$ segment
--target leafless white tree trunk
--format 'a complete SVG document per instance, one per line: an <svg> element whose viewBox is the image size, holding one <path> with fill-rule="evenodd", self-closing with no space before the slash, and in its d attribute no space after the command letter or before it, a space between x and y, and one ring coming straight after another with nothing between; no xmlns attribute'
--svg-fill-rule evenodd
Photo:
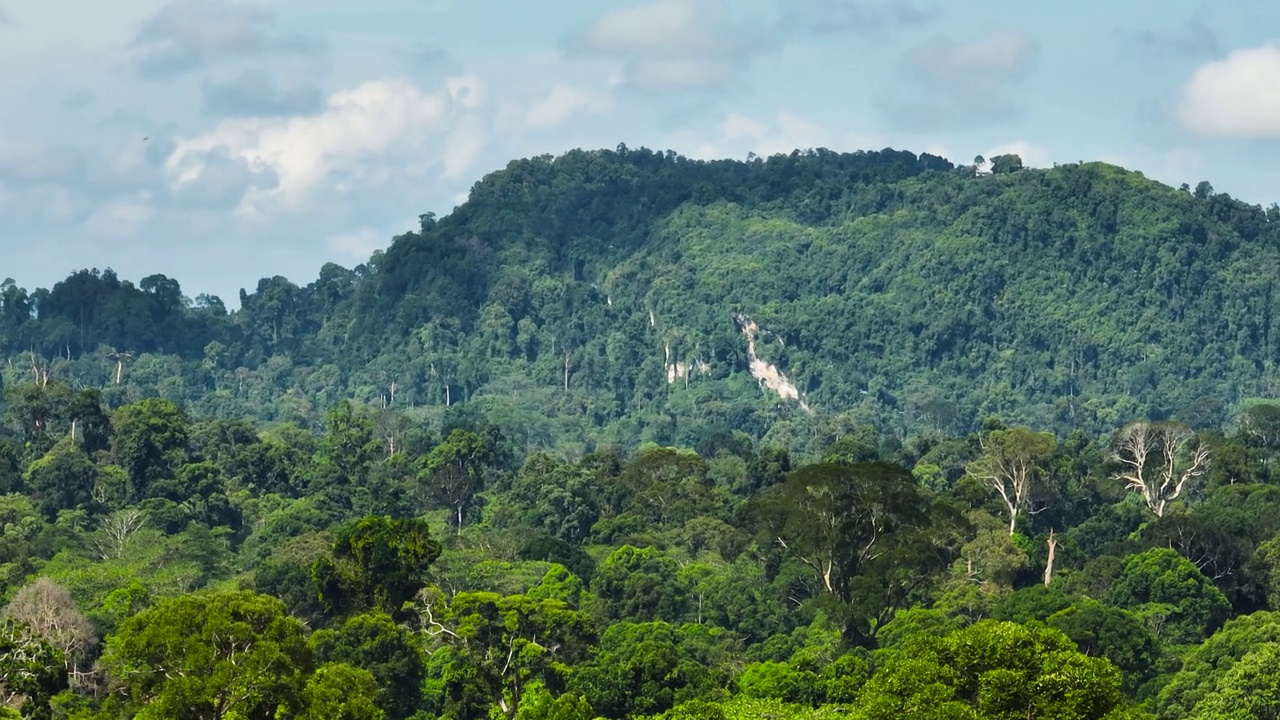
<svg viewBox="0 0 1280 720"><path fill-rule="evenodd" d="M103 519L99 527L99 538L95 540L95 545L101 559L106 560L120 557L128 538L144 526L146 519L145 514L139 510L131 508L115 512Z"/></svg>
<svg viewBox="0 0 1280 720"><path fill-rule="evenodd" d="M1046 568L1044 574L1043 583L1046 588L1050 586L1052 580L1052 576L1055 559L1056 550L1058 543L1055 532L1051 530L1047 541L1048 551Z"/></svg>
<svg viewBox="0 0 1280 720"><path fill-rule="evenodd" d="M1130 424L1121 430L1116 440L1115 458L1126 467L1114 476L1125 483L1126 487L1141 494L1145 504L1158 517L1162 517L1169 503L1183 496L1192 483L1207 472L1210 458L1209 446L1197 441L1197 435L1188 427L1172 423L1155 423L1142 421Z"/></svg>

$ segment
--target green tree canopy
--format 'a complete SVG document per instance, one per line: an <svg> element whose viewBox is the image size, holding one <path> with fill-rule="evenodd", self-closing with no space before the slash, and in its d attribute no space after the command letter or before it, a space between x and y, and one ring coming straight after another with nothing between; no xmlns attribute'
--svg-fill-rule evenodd
<svg viewBox="0 0 1280 720"><path fill-rule="evenodd" d="M117 632L108 639L102 665L113 681L113 694L127 711L147 717L198 720L232 717L271 720L283 713L299 712L304 706L304 692L315 665L302 624L285 613L283 604L273 598L243 591L184 595L164 601L124 621Z"/></svg>
<svg viewBox="0 0 1280 720"><path fill-rule="evenodd" d="M986 620L940 638L930 635L920 635L891 652L859 696L859 711L869 720L909 717L930 718L971 718L981 720L1013 717L1039 719L1070 717L1085 720L1112 720L1131 716L1123 714L1126 703L1120 689L1120 673L1107 659L1084 656L1067 636L1038 622L1025 625Z"/></svg>
<svg viewBox="0 0 1280 720"><path fill-rule="evenodd" d="M368 516L340 528L336 535L330 557L320 557L312 565L312 576L321 594L321 599L331 613L340 614L370 610L380 610L394 615L400 613L405 602L411 600L417 591L425 586L427 569L440 556L441 544L432 538L427 523L419 519L394 520L386 517Z"/></svg>

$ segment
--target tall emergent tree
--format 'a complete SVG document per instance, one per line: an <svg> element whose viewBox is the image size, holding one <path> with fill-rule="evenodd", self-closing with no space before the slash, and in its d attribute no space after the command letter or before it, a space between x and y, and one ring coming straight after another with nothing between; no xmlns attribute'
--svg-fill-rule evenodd
<svg viewBox="0 0 1280 720"><path fill-rule="evenodd" d="M422 470L419 476L423 492L434 504L449 509L456 529L460 532L466 512L477 493L483 489L485 466L492 460L493 452L485 438L474 432L455 428L447 438L433 449L421 463Z"/></svg>
<svg viewBox="0 0 1280 720"><path fill-rule="evenodd" d="M981 481L1000 496L1007 509L1010 535L1014 535L1018 517L1026 509L1041 471L1039 464L1056 449L1056 438L1050 433L1036 433L1026 428L1018 427L1010 429L993 431L981 438L982 455L966 467L969 474Z"/></svg>
<svg viewBox="0 0 1280 720"><path fill-rule="evenodd" d="M864 642L885 622L923 576L919 568L941 566L944 554L936 538L944 536L933 527L938 516L929 498L909 472L897 465L875 462L847 464L825 463L805 466L789 475L785 483L769 488L759 502L763 529L783 552L809 569L820 590L817 599L855 613L844 627L845 635L854 642Z"/></svg>

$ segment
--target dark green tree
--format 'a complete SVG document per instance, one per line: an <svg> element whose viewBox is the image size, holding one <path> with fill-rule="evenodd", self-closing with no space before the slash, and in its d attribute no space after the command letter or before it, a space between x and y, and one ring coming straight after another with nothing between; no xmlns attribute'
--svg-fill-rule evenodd
<svg viewBox="0 0 1280 720"><path fill-rule="evenodd" d="M179 468L187 456L189 418L175 403L157 398L150 398L119 408L113 418L114 433L111 445L112 454L118 464L125 470L128 482L128 500L135 503L151 496L152 484L175 479Z"/></svg>
<svg viewBox="0 0 1280 720"><path fill-rule="evenodd" d="M418 638L385 614L369 613L353 616L338 628L317 630L309 640L319 663L340 663L368 671L375 683L374 701L390 720L405 720L422 708L422 684L425 678L423 649Z"/></svg>
<svg viewBox="0 0 1280 720"><path fill-rule="evenodd" d="M440 556L441 544L432 538L427 523L419 519L396 520L384 517L368 516L343 527L337 532L330 557L322 557L314 562L311 572L327 611L335 616L377 609L392 615L398 615L407 601L426 585L426 575L430 565Z"/></svg>
<svg viewBox="0 0 1280 720"><path fill-rule="evenodd" d="M423 494L433 506L448 508L451 512L451 522L460 533L467 510L477 494L484 486L485 473L488 465L493 459L493 450L484 437L477 433L461 429L455 429L423 459L419 481Z"/></svg>
<svg viewBox="0 0 1280 720"><path fill-rule="evenodd" d="M613 620L627 619L636 622L659 620L677 622L683 618L688 609L689 589L681 579L677 562L667 554L653 547L639 548L627 545L613 551L600 565L591 583L591 589L599 599L604 616Z"/></svg>
<svg viewBox="0 0 1280 720"><path fill-rule="evenodd" d="M1188 560L1170 548L1154 548L1127 559L1123 572L1112 587L1106 599L1109 604L1130 610L1147 624L1155 636L1165 642L1177 644L1196 644L1215 632L1228 617L1231 607L1223 593Z"/></svg>
<svg viewBox="0 0 1280 720"><path fill-rule="evenodd" d="M99 470L71 436L67 436L54 445L47 453L28 468L26 475L26 486L48 521L54 521L60 511L78 509L93 513L101 509L101 505L93 495L99 481Z"/></svg>

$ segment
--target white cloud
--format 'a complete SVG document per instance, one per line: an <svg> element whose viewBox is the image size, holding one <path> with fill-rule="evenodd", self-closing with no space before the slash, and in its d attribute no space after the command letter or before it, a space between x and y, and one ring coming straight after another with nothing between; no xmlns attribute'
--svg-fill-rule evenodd
<svg viewBox="0 0 1280 720"><path fill-rule="evenodd" d="M615 74L614 82L648 90L698 90L720 85L742 71L750 58L772 46L763 34L738 22L730 16L727 3L722 0L655 0L648 3L629 6L602 15L570 40L570 47L578 52L623 59L626 65Z"/></svg>
<svg viewBox="0 0 1280 720"><path fill-rule="evenodd" d="M789 153L797 149L810 149L829 144L831 136L827 130L819 125L792 113L781 112L776 115L772 127L741 115L729 115L722 123L720 129L726 141L745 140L751 144L754 152L763 156Z"/></svg>
<svg viewBox="0 0 1280 720"><path fill-rule="evenodd" d="M243 215L255 215L274 202L296 210L321 190L342 191L351 185L387 182L395 178L394 167L410 174L432 164L432 156L438 157L448 178L464 174L488 141L485 119L476 112L486 101L485 85L473 76L450 77L442 90L432 93L404 80L388 79L368 82L330 96L326 108L317 114L278 118L225 119L211 132L191 138L178 138L164 168L174 191L199 179L213 155L223 148L233 157L244 160L257 178L245 191L238 211Z"/></svg>
<svg viewBox="0 0 1280 720"><path fill-rule="evenodd" d="M563 83L557 83L546 96L531 103L524 114L524 124L533 129L549 129L559 127L575 115L582 113L601 115L609 113L613 108L613 100L607 95L579 88Z"/></svg>
<svg viewBox="0 0 1280 720"><path fill-rule="evenodd" d="M474 118L469 121L458 124L448 136L442 157L443 165L443 175L447 178L453 180L461 179L470 172L477 158L489 143L489 132L479 120Z"/></svg>
<svg viewBox="0 0 1280 720"><path fill-rule="evenodd" d="M605 53L652 56L680 57L721 54L731 47L725 34L716 30L725 22L726 8L723 2L712 0L658 0L652 3L621 8L602 16L592 23L582 35L580 42L584 49Z"/></svg>
<svg viewBox="0 0 1280 720"><path fill-rule="evenodd" d="M373 252L385 246L387 236L371 228L366 227L350 233L331 236L325 242L327 247L333 252L346 259L362 263L367 261Z"/></svg>
<svg viewBox="0 0 1280 720"><path fill-rule="evenodd" d="M1181 87L1175 117L1185 129L1204 137L1239 139L1280 139L1280 45L1269 43L1259 47L1236 50L1223 59L1208 63L1197 69Z"/></svg>

